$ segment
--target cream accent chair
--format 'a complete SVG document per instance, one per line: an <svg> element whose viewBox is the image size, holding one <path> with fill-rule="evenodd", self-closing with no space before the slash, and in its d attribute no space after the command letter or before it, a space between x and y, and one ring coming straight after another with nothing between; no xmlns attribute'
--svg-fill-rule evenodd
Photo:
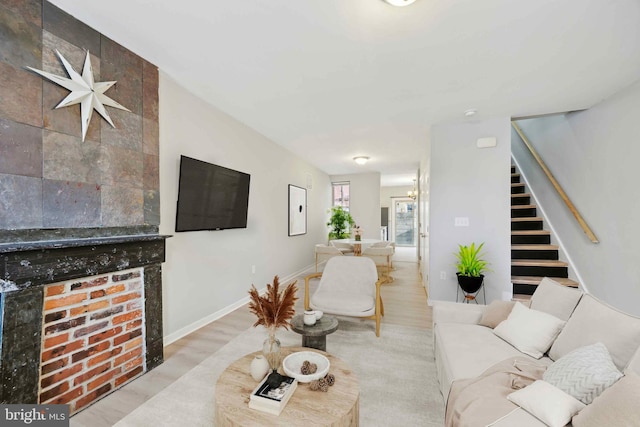
<svg viewBox="0 0 640 427"><path fill-rule="evenodd" d="M330 245L340 250L343 254L343 255L347 254L354 253L354 245L344 242L337 242L332 240L331 242L330 240Z"/></svg>
<svg viewBox="0 0 640 427"><path fill-rule="evenodd" d="M323 272L311 274L305 278L305 292L304 303L305 309L316 309L330 314L346 316L367 318L376 320L376 336L380 337L380 327L381 317L385 314L380 292L381 281L377 277L377 272L375 264L372 260L364 257L335 257L328 260ZM320 282L314 294L310 298L309 285L310 280L320 278Z"/></svg>
<svg viewBox="0 0 640 427"><path fill-rule="evenodd" d="M321 262L326 261L335 256L343 256L342 251L335 247L322 244L315 244L315 271L318 272L318 264Z"/></svg>
<svg viewBox="0 0 640 427"><path fill-rule="evenodd" d="M380 278L382 279L384 283L391 283L394 279L390 276L391 266L391 259L394 253L393 247L389 246L384 247L369 247L365 249L362 253L362 257L367 257L372 259L377 267L381 270Z"/></svg>

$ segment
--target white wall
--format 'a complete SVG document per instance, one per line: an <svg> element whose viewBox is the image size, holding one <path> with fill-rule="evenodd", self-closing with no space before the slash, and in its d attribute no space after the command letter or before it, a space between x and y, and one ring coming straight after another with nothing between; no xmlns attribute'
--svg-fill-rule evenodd
<svg viewBox="0 0 640 427"><path fill-rule="evenodd" d="M260 290L277 275L286 278L313 264L313 245L326 240L326 211L330 206L331 190L329 177L260 134L191 94L165 74L160 72L160 168L161 214L160 234L173 234L167 241L167 258L163 266L164 334L168 342L217 317L245 301L252 283ZM179 169L179 158L181 154L251 174L248 222L247 229L174 233ZM305 188L310 174L313 188L307 191L308 213L307 235L288 237L288 183ZM257 272L252 274L254 264Z"/></svg>
<svg viewBox="0 0 640 427"><path fill-rule="evenodd" d="M638 216L640 205L638 186L640 182L638 124L640 113L640 81L588 110L564 115L519 121L519 125L598 238L600 243L594 244L587 238L538 166L534 165L532 158L515 132L513 138L513 152L526 177L587 290L595 296L628 313L640 315L640 264L638 260L638 243L640 239L640 222Z"/></svg>
<svg viewBox="0 0 640 427"><path fill-rule="evenodd" d="M485 282L487 301L504 298L506 291L511 296L510 265L510 121L508 116L486 120L461 123L435 125L431 130L429 209L429 300L446 300L455 301L457 288L455 261L454 253L458 251L458 244L465 244L485 242L484 249L492 271L485 275ZM492 136L497 138L497 147L480 149L476 147L476 138ZM454 227L455 217L469 217L469 227ZM446 278L441 280L441 272L445 272Z"/></svg>
<svg viewBox="0 0 640 427"><path fill-rule="evenodd" d="M381 216L380 203L380 173L369 173L346 175L332 175L330 178L332 182L350 182L350 200L349 209L352 216L357 225L361 227L363 231L363 238L380 239ZM327 239L328 229L326 229L325 240Z"/></svg>

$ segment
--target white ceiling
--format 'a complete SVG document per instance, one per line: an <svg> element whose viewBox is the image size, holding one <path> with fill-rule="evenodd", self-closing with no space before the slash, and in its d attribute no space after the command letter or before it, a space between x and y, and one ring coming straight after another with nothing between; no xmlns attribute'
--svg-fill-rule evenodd
<svg viewBox="0 0 640 427"><path fill-rule="evenodd" d="M464 120L462 112L472 107L478 110L475 120L493 116L525 116L587 108L640 78L640 0L418 0L409 7L396 8L380 0L108 0L98 1L50 0L55 4L153 63L192 92L330 174L341 174L378 171L384 176L405 176L399 184L411 185L432 125L444 121ZM351 159L359 154L372 158L366 166L357 166Z"/></svg>

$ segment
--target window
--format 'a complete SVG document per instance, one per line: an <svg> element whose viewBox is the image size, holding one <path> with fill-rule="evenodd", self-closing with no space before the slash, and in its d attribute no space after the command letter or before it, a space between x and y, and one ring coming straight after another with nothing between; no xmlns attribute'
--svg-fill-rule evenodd
<svg viewBox="0 0 640 427"><path fill-rule="evenodd" d="M349 211L349 182L336 182L332 183L333 193L333 201L332 206L341 206L344 210Z"/></svg>

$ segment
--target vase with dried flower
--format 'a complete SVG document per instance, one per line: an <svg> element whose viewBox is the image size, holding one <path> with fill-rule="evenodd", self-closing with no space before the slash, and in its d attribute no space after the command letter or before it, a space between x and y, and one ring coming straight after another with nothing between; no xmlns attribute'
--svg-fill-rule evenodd
<svg viewBox="0 0 640 427"><path fill-rule="evenodd" d="M294 305L296 300L297 287L295 281L289 284L285 289L281 291L278 276L274 276L273 285L267 283L267 290L262 297L253 284L249 292L250 298L249 308L250 312L256 315L258 319L253 326L263 325L268 330L268 336L263 345L263 353L268 362L272 372L269 376L268 382L270 386L279 387L282 377L277 371L281 362L280 347L280 342L276 337L276 330L281 327L289 329L291 319L295 313Z"/></svg>

